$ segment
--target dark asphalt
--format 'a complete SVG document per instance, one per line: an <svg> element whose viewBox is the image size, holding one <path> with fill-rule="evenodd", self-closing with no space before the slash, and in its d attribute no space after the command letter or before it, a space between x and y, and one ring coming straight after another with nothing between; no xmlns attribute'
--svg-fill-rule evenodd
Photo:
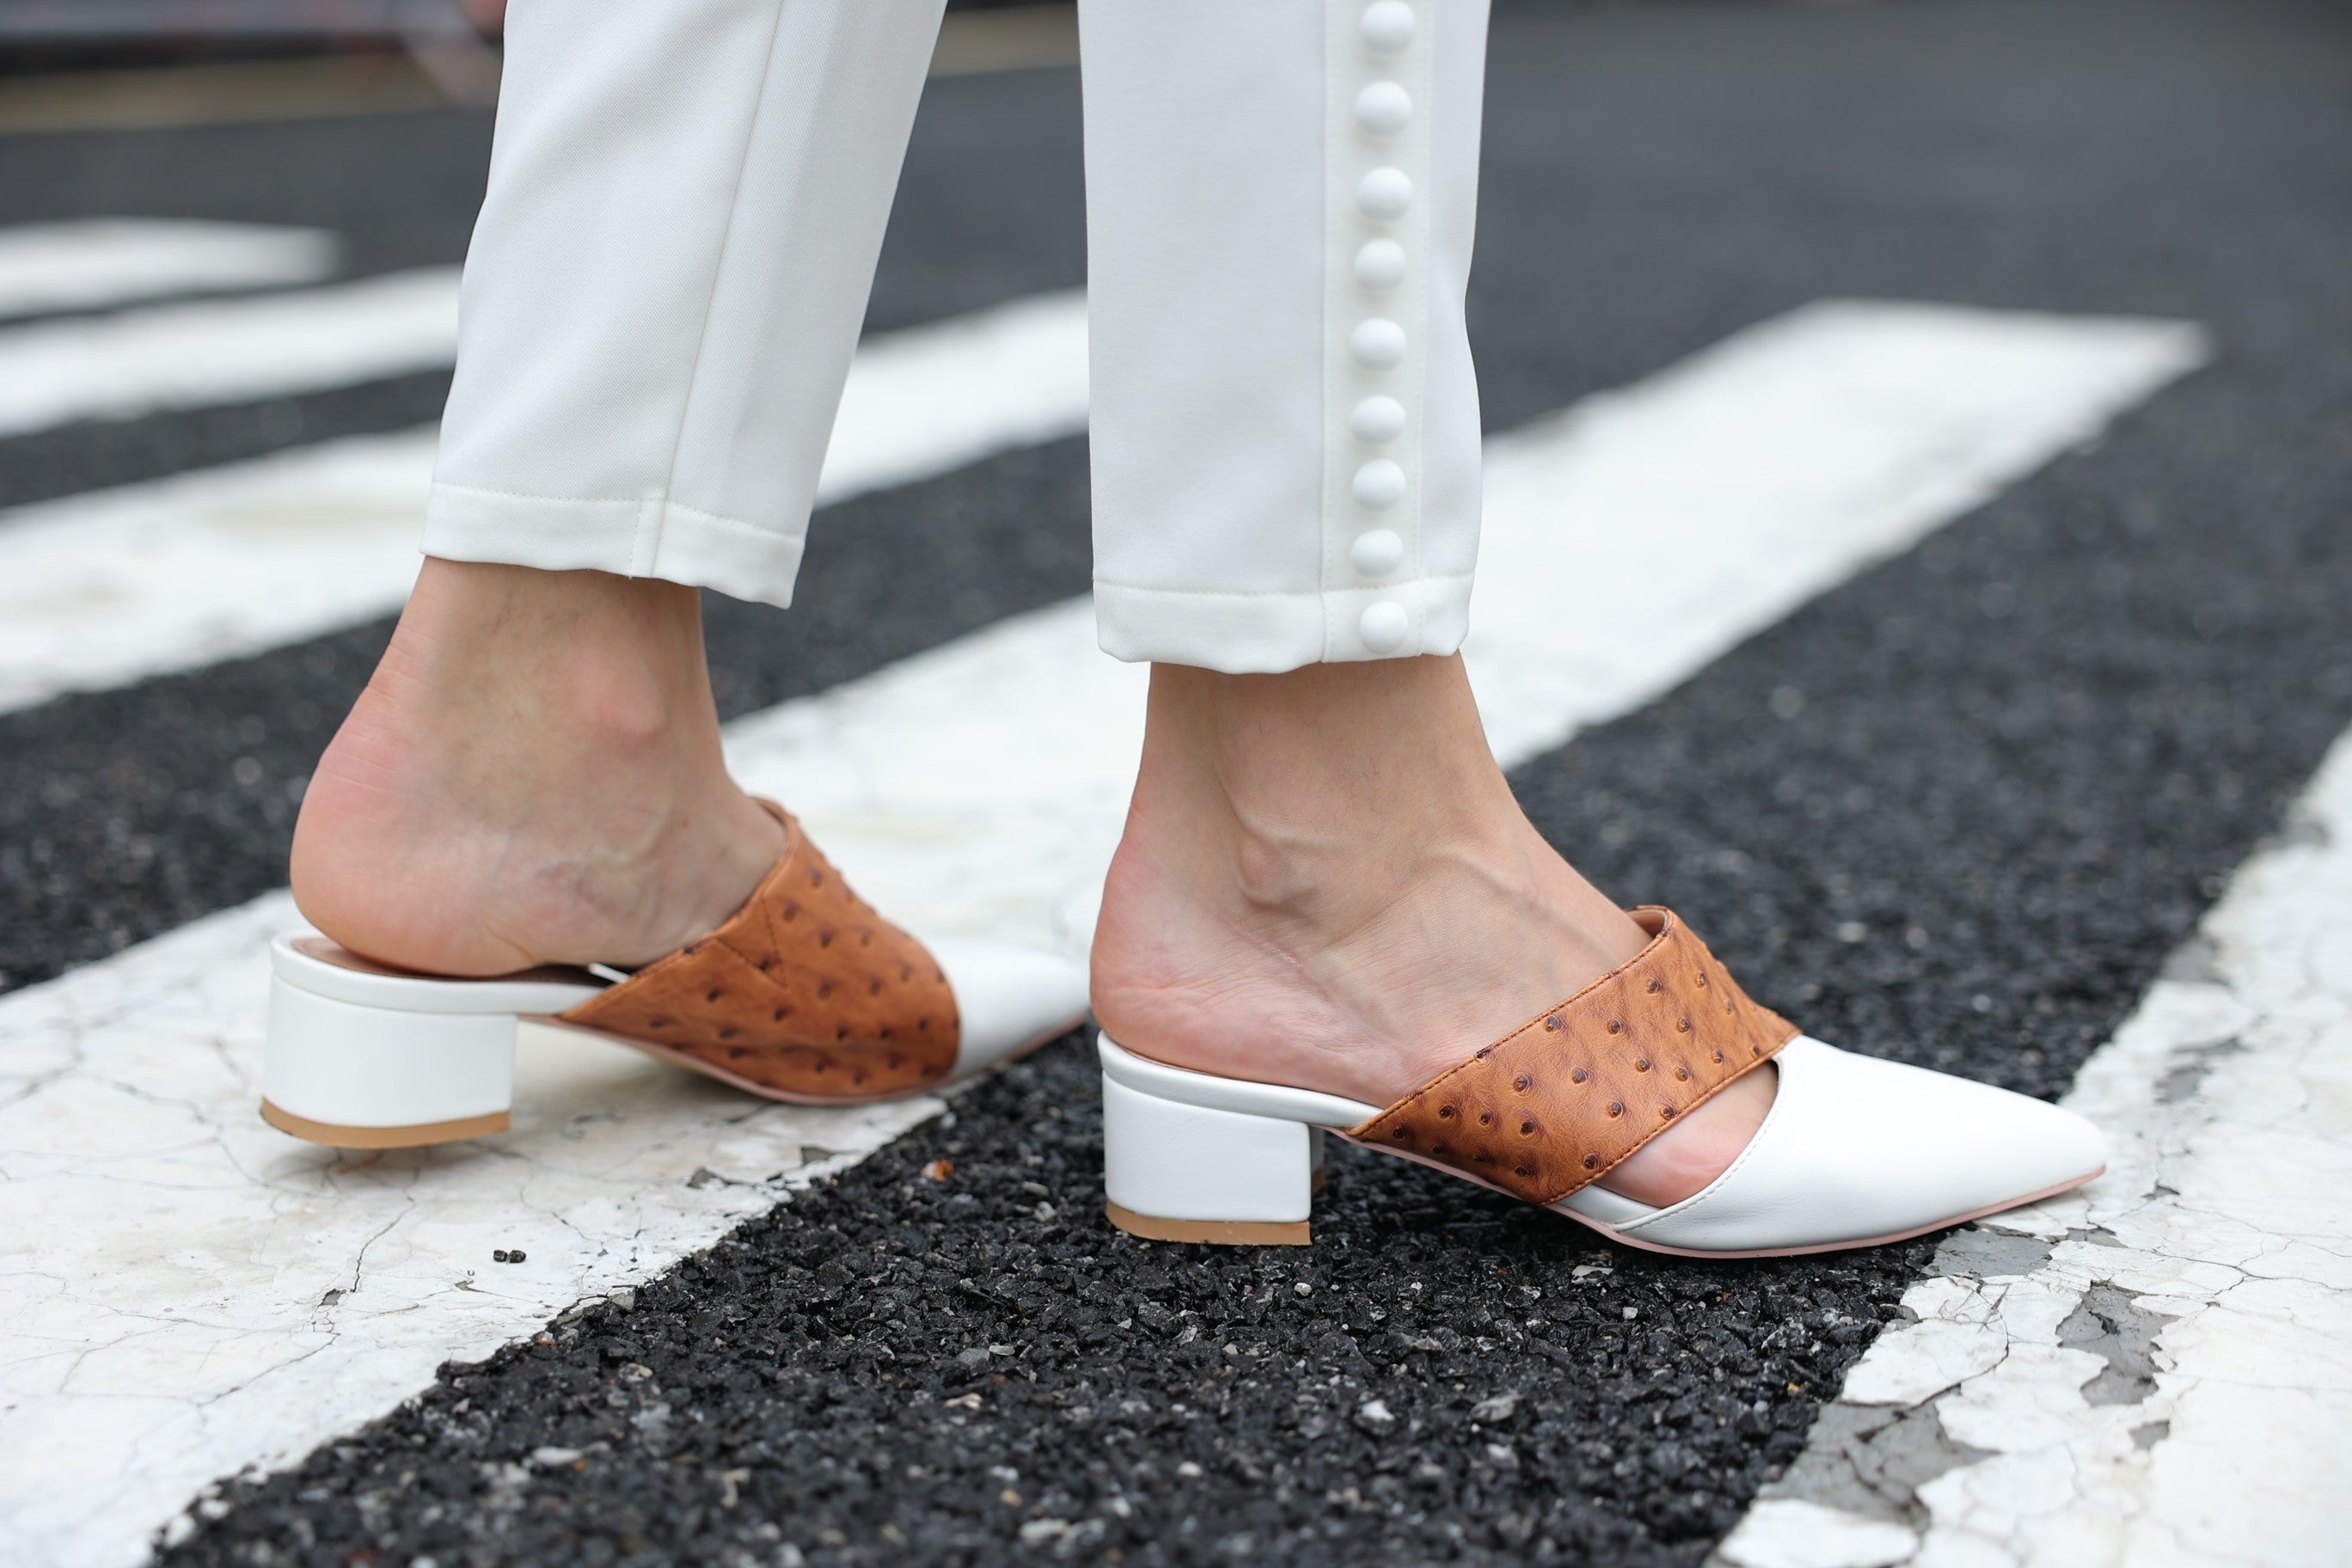
<svg viewBox="0 0 2352 1568"><path fill-rule="evenodd" d="M1643 374L1766 315L1829 293L2189 317L2215 331L2218 363L1975 516L1817 602L1649 708L1522 769L1514 780L1538 823L1613 894L1681 907L1759 996L1830 1038L2047 1094L2062 1090L2352 717L2352 16L2321 5L1923 0L1867 7L1515 5L1498 17L1475 316L1491 426ZM1150 1247L1101 1224L1095 1096L1085 1052L1065 1045L968 1095L953 1124L914 1137L639 1292L471 1369L285 1475L227 1486L231 1510L166 1556L174 1563L1105 1561L1695 1562L1736 1518L1932 1249L1926 1242L1843 1258L1714 1267L1598 1251L1572 1226L1412 1167L1343 1152L1307 1254ZM40 868L1 859L0 964L22 980L278 882L289 788L358 682L375 632L299 650L170 683L181 744L254 720L272 751L254 796L125 732L152 695L74 699L0 724L0 856L74 831ZM1074 447L887 497L817 535L846 585L822 620L741 610L719 639L734 707L821 685L1010 608L1067 593L1083 570L1082 455ZM1036 169L1036 255L1004 267L1005 293L1069 279L1075 192L1069 82L1051 73L990 83L988 171ZM996 531L951 566L935 553L978 525ZM81 799L40 804L86 767ZM76 922L103 888L111 922Z"/></svg>
<svg viewBox="0 0 2352 1568"><path fill-rule="evenodd" d="M1727 1268L1610 1256L1567 1222L1380 1155L1339 1156L1308 1250L1160 1247L1112 1232L1101 1218L1097 1075L1075 1044L1013 1069L962 1100L954 1123L922 1131L636 1293L633 1310L601 1308L478 1368L451 1368L429 1395L263 1486L229 1488L238 1507L165 1560L176 1563L341 1563L361 1550L385 1563L988 1563L1010 1558L1183 1563L1255 1556L1275 1563L1583 1558L1622 1563L1684 1562L1728 1529L1757 1484L1799 1451L1812 1413L1934 1250L1927 1242L1832 1259ZM937 1158L955 1167L943 1183L921 1173Z"/></svg>

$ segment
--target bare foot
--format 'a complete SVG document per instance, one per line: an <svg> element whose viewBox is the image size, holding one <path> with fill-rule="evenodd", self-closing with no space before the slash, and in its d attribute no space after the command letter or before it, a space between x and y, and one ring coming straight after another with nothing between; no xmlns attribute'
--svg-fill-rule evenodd
<svg viewBox="0 0 2352 1568"><path fill-rule="evenodd" d="M331 938L369 959L431 973L486 976L549 963L644 963L718 926L740 905L784 847L782 827L727 776L703 652L698 593L665 583L427 559L386 656L317 768L303 803L292 854L292 889L304 915Z"/></svg>
<svg viewBox="0 0 2352 1568"><path fill-rule="evenodd" d="M1095 1015L1114 1039L1173 1066L1317 1089L1385 1106L1639 952L1647 935L1555 853L1527 821L1492 758L1458 658L1311 666L1286 675L1231 677L1183 667L1155 666L1143 764L1123 840L1111 867L1092 958ZM1772 1074L1749 1073L1622 1164L1602 1184L1637 1201L1662 1206L1699 1191L1729 1165L1759 1127L1774 1094Z"/></svg>

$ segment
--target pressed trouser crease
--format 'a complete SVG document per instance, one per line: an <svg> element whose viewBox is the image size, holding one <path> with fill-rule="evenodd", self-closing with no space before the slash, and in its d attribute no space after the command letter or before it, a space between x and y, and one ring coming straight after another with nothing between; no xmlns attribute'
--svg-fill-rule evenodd
<svg viewBox="0 0 2352 1568"><path fill-rule="evenodd" d="M1451 652L1462 643L1477 541L1480 420L1462 311L1474 224L1486 0L1080 0L1087 190L1097 605L1102 645L1117 657L1265 672L1326 660ZM789 605L816 486L945 0L514 0L490 184L465 276L460 350L424 541L434 556L656 577Z"/></svg>

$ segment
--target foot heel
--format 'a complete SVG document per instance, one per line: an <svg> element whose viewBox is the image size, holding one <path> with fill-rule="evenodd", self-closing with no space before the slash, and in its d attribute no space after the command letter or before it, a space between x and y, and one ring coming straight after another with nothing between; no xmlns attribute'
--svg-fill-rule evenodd
<svg viewBox="0 0 2352 1568"><path fill-rule="evenodd" d="M1103 1082L1105 1160L1108 1218L1117 1228L1148 1239L1236 1245L1307 1245L1311 1241L1310 1209L1319 1165L1317 1130L1302 1122L1210 1109L1160 1098L1118 1081L1106 1072Z"/></svg>
<svg viewBox="0 0 2352 1568"><path fill-rule="evenodd" d="M348 1148L384 1149L426 1145L505 1131L509 1127L518 1019L513 1013L415 1012L355 1004L321 995L273 977L264 1061L262 1116L279 1130L310 1142Z"/></svg>

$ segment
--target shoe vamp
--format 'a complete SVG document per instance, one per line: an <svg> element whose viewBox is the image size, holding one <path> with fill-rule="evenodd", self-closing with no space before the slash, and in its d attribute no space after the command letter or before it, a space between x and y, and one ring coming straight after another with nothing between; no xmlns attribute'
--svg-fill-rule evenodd
<svg viewBox="0 0 2352 1568"><path fill-rule="evenodd" d="M897 952L877 955L864 943L832 943L814 961L793 952L745 953L726 941L708 938L565 1016L567 1019L651 1044L696 1059L747 1082L790 1094L864 1099L941 1080L957 1060L957 1027L953 1001L943 979L931 980Z"/></svg>
<svg viewBox="0 0 2352 1568"><path fill-rule="evenodd" d="M1780 1053L1776 1104L1755 1140L1726 1175L1689 1200L1621 1227L1653 1243L1702 1250L1743 1250L1825 1245L1902 1235L2002 1206L2084 1177L2104 1164L2104 1143L2086 1121L2053 1106L1981 1083L1853 1054L1801 1036Z"/></svg>

